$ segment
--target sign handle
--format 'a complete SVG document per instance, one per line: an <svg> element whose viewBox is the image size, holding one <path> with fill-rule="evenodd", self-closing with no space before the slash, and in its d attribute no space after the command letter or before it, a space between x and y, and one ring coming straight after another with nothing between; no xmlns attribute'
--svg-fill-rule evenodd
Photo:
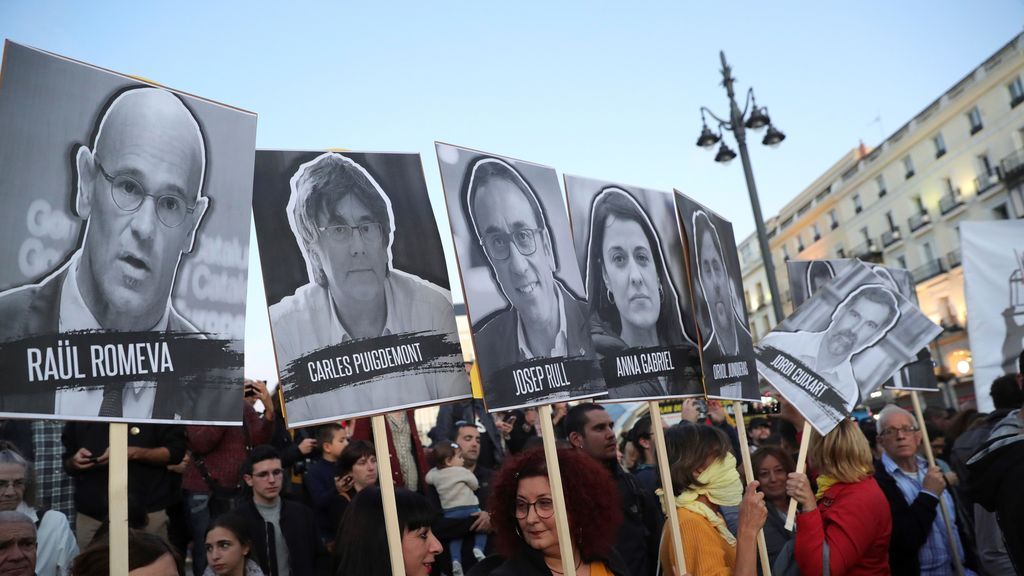
<svg viewBox="0 0 1024 576"><path fill-rule="evenodd" d="M565 505L564 494L557 455L557 447L552 420L552 409L550 405L541 405L538 411L549 481L555 506L555 516L564 576L576 576L576 568L572 542L572 538Z"/></svg>
<svg viewBox="0 0 1024 576"><path fill-rule="evenodd" d="M739 401L733 401L734 414L739 441L742 463L745 477L747 481L747 485L755 479L752 466L752 463L743 414L743 404ZM757 544L763 576L771 576L771 564L766 545L763 528L758 531L757 540Z"/></svg>
<svg viewBox="0 0 1024 576"><path fill-rule="evenodd" d="M128 544L129 537L128 516L128 423L109 423L108 495L108 509L110 569L110 574L129 574Z"/></svg>
<svg viewBox="0 0 1024 576"><path fill-rule="evenodd" d="M371 420L378 468L378 475L383 504L383 510L392 572L393 576L405 576L404 561L402 550L402 535L398 517L387 433L387 424L384 415L374 415Z"/></svg>
<svg viewBox="0 0 1024 576"><path fill-rule="evenodd" d="M666 523L669 529L677 573L682 575L687 573L684 552L676 507L665 438L659 403L653 400L648 402L649 414L651 418L651 429L655 442L655 451L658 462L658 468L663 495L662 500L663 511L666 517Z"/></svg>
<svg viewBox="0 0 1024 576"><path fill-rule="evenodd" d="M964 572L957 545L957 541L955 537L951 519L944 500L940 495L939 502L939 506L944 522L948 541L950 545L950 551L953 559L955 571L958 576L964 576ZM923 436L923 442L927 463L931 466L936 466L935 461L926 427L924 424L923 412L918 391L910 391L912 401L915 414ZM953 489L947 486L947 490Z"/></svg>
<svg viewBox="0 0 1024 576"><path fill-rule="evenodd" d="M812 428L810 422L805 420L801 440L796 468L796 472L802 474L806 473L806 460ZM785 526L787 530L792 531L794 526L797 509L798 504L796 500L791 498L789 504Z"/></svg>

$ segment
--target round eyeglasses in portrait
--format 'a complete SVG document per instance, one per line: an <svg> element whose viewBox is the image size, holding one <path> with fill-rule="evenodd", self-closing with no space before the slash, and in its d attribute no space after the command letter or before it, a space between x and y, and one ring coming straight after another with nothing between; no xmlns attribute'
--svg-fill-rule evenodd
<svg viewBox="0 0 1024 576"><path fill-rule="evenodd" d="M155 204L157 217L163 225L169 228L176 228L183 223L187 215L192 214L197 206L188 206L181 195L174 193L157 195L148 193L143 185L127 174L110 175L97 160L97 165L101 174L111 185L111 196L115 205L124 212L133 213L139 210L147 197L153 197Z"/></svg>

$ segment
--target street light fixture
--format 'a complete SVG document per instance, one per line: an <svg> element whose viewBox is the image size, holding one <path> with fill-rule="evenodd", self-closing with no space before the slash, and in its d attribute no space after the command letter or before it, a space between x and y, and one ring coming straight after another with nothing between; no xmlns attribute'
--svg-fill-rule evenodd
<svg viewBox="0 0 1024 576"><path fill-rule="evenodd" d="M762 141L763 145L771 147L777 147L785 138L785 134L780 131L770 124L764 138Z"/></svg>
<svg viewBox="0 0 1024 576"><path fill-rule="evenodd" d="M721 132L723 128L733 133L736 140L744 170L749 195L756 225L759 245L763 260L776 323L781 322L783 316L773 261L768 242L746 143L746 129L755 130L768 127L762 143L767 146L775 147L785 139L785 135L773 126L766 107L758 107L752 88L748 89L744 107L742 112L736 103L733 85L734 81L723 50L720 55L722 66L723 83L729 99L730 111L729 120L722 120L706 107L700 107L703 127L696 145L709 149L721 140ZM715 158L716 162L727 164L738 155L722 141ZM717 134L708 127L705 114L710 116L719 123Z"/></svg>
<svg viewBox="0 0 1024 576"><path fill-rule="evenodd" d="M736 153L731 149L723 142L720 147L718 153L716 154L715 161L724 164L728 164L736 157Z"/></svg>

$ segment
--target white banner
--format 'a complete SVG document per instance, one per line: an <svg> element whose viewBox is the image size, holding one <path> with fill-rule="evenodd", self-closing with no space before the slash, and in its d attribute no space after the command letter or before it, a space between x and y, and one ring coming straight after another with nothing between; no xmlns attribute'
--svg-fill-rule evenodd
<svg viewBox="0 0 1024 576"><path fill-rule="evenodd" d="M976 400L979 411L986 412L993 409L989 390L994 379L1004 374L1018 373L1017 359L1024 345L1024 221L987 221L983 222L964 222L960 225L969 339L973 360Z"/></svg>

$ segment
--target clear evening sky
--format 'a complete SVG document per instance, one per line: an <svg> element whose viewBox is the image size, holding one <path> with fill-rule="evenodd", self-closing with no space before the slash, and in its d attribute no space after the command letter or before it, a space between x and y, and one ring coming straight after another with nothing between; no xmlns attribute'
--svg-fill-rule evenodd
<svg viewBox="0 0 1024 576"><path fill-rule="evenodd" d="M718 50L725 50L742 94L750 86L788 139L776 150L751 143L752 159L764 213L770 216L857 143L876 145L1023 29L1024 0L963 1L765 2L381 2L72 2L0 0L0 36L259 113L257 146L290 149L346 148L356 150L420 152L447 255L454 299L462 300L432 143L438 140L550 165L562 172L667 190L678 188L732 220L739 240L755 229L739 160L726 167L713 162L714 153L693 146L700 129L699 106L706 105L721 116L729 112L720 82ZM246 336L247 376L276 381L262 282L253 237Z"/></svg>

